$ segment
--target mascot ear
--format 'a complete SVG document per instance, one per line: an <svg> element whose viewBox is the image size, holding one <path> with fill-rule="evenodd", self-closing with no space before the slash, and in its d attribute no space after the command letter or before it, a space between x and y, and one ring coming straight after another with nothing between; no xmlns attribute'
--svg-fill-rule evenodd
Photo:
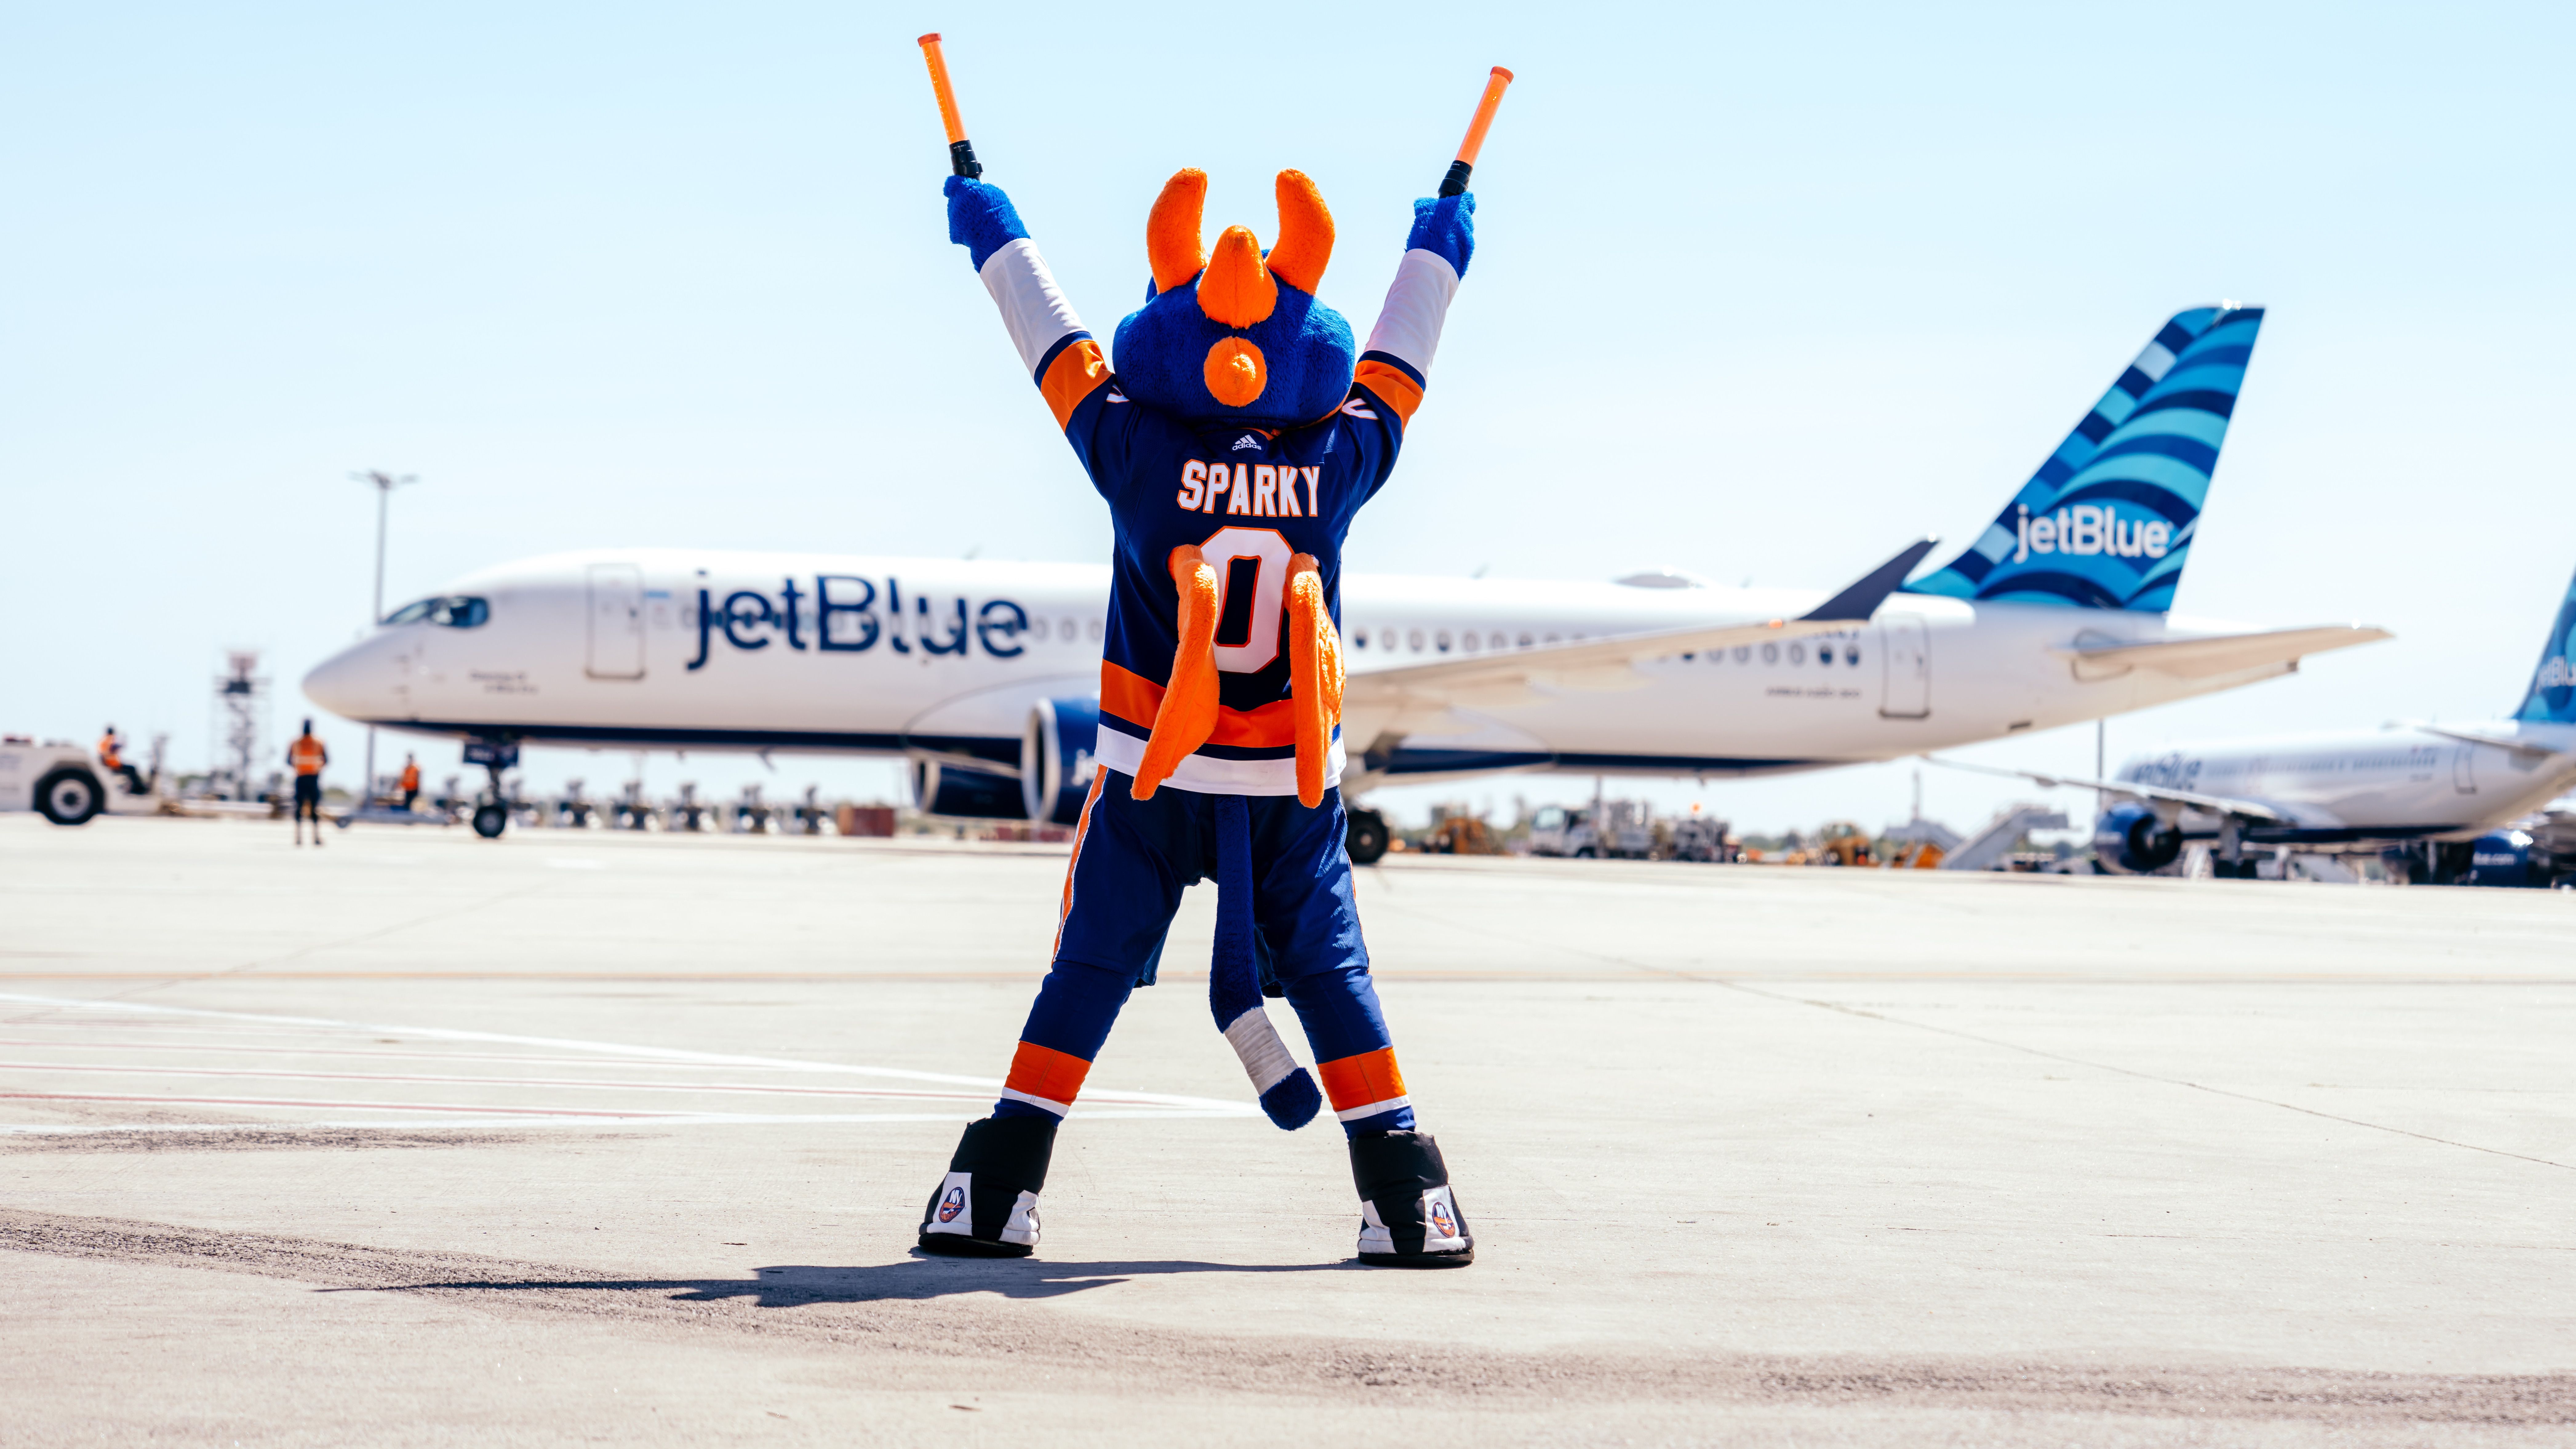
<svg viewBox="0 0 2576 1449"><path fill-rule="evenodd" d="M1329 261L1335 238L1334 223L1315 183L1300 171L1284 170L1277 175L1275 190L1279 221L1277 240L1267 259L1268 270L1281 281L1311 295L1316 293Z"/></svg>
<svg viewBox="0 0 2576 1449"><path fill-rule="evenodd" d="M1154 284L1158 294L1186 284L1206 266L1201 234L1201 219L1207 181L1204 171L1185 167L1169 179L1149 213L1147 244Z"/></svg>

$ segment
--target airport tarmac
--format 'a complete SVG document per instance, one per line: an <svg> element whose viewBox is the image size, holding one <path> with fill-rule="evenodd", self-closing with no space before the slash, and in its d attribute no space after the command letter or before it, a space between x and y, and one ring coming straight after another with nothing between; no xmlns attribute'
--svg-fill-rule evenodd
<svg viewBox="0 0 2576 1449"><path fill-rule="evenodd" d="M1203 999L1211 891L1192 891L1158 986L1135 997L1058 1146L1037 1259L991 1264L916 1257L910 1233L963 1120L983 1113L1044 963L1065 855L1044 846L355 828L298 852L283 824L104 818L78 830L0 816L0 1418L7 1443L352 1443L1311 1444L1323 1438L1506 1444L2478 1445L2576 1442L2576 894L1402 857L1360 874L1362 912L1409 1087L1452 1164L1480 1261L1444 1274L1357 1268L1347 1159L1329 1120L1287 1135L1263 1121Z"/></svg>

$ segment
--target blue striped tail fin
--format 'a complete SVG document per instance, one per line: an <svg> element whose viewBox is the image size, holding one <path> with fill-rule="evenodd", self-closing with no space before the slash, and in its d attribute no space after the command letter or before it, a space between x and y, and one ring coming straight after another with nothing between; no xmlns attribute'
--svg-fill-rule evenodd
<svg viewBox="0 0 2576 1449"><path fill-rule="evenodd" d="M2576 723L2576 580L2572 580L2559 608L2525 698L2514 717L2525 721L2562 724Z"/></svg>
<svg viewBox="0 0 2576 1449"><path fill-rule="evenodd" d="M1908 591L1969 599L2157 612L2170 609L2264 313L2262 308L2223 304L2181 312L2170 319L1975 543L1945 566L1906 586Z"/></svg>

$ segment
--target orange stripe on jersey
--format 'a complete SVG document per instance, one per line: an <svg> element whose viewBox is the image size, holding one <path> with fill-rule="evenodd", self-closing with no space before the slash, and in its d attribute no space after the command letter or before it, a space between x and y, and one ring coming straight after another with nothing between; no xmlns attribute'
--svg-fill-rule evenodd
<svg viewBox="0 0 2576 1449"><path fill-rule="evenodd" d="M1075 894L1075 878L1095 807L1106 779L1106 771L1095 771L1094 781L1088 792L1077 823L1060 904L1059 927L1050 955L1060 951L1063 932L1073 906Z"/></svg>
<svg viewBox="0 0 2576 1449"><path fill-rule="evenodd" d="M1039 382L1040 390L1060 428L1065 426L1078 405L1111 377L1109 366L1096 339L1085 338L1063 349L1048 366L1045 375Z"/></svg>
<svg viewBox="0 0 2576 1449"><path fill-rule="evenodd" d="M1355 385L1367 388L1378 400L1395 411L1400 425L1408 425L1424 396L1424 389L1401 370L1381 362L1370 360L1359 363L1354 378Z"/></svg>
<svg viewBox="0 0 2576 1449"><path fill-rule="evenodd" d="M1266 748L1293 746L1296 742L1293 700L1278 700L1249 711L1220 707L1217 723L1208 743L1233 747ZM1158 715L1165 687L1105 659L1101 671L1101 706L1104 711L1135 724L1151 727Z"/></svg>
<svg viewBox="0 0 2576 1449"><path fill-rule="evenodd" d="M1073 1055L1022 1040L1018 1045L1005 1084L1007 1090L1070 1106L1078 1095L1091 1063Z"/></svg>
<svg viewBox="0 0 2576 1449"><path fill-rule="evenodd" d="M1317 1070L1329 1100L1337 1112L1405 1096L1405 1089L1391 1046L1371 1052L1320 1063Z"/></svg>

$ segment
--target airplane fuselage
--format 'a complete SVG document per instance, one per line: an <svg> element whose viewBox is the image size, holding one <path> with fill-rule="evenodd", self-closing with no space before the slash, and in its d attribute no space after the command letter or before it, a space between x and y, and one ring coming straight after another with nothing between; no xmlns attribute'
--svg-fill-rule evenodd
<svg viewBox="0 0 2576 1449"><path fill-rule="evenodd" d="M437 734L587 745L931 753L1017 763L1035 702L1095 695L1109 576L1105 566L809 554L614 549L521 560L455 581L440 596L484 602L389 624L313 671L305 687L317 703L356 720ZM2192 679L2145 669L2089 671L2069 663L2069 648L2200 637L2236 627L2163 615L1895 594L1865 623L1838 633L1657 659L1586 687L1531 690L1479 707L1379 705L1345 715L1353 789L1398 780L1542 769L1667 775L1772 772L1876 760L2099 717L2288 672L2287 663ZM1350 575L1343 580L1341 622L1352 674L1671 628L1798 616L1824 597L1815 591Z"/></svg>
<svg viewBox="0 0 2576 1449"><path fill-rule="evenodd" d="M2576 782L2576 768L2565 752L2576 748L2576 727L2491 720L2460 727L2462 733L2487 735L2540 747L2523 750L2437 735L2401 725L2371 731L2341 731L2178 747L2125 761L2113 777L2119 781L2261 803L2289 818L2283 823L2248 823L2242 837L2250 843L2335 847L2424 839L2468 839L2535 810ZM2215 813L2184 809L2179 820L2187 837L2214 836L2222 823Z"/></svg>

